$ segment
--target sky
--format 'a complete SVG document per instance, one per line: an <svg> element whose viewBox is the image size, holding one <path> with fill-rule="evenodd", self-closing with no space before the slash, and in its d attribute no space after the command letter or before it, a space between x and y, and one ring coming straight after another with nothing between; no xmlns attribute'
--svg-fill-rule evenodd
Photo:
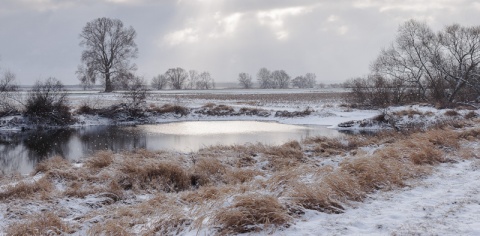
<svg viewBox="0 0 480 236"><path fill-rule="evenodd" d="M394 39L398 26L410 19L424 21L437 31L450 24L457 23L466 26L480 25L480 1L466 0L0 0L0 71L10 70L17 75L17 83L27 85L53 76L69 86L80 83L75 73L79 64L82 50L79 35L86 23L101 17L120 19L127 26L131 26L137 31L138 58L132 60L138 67L136 74L148 80L172 67L210 72L216 82L236 82L240 72L246 72L254 77L262 66L272 70L284 70L292 77L309 73L316 73L318 83L341 83L348 79L368 74L370 64L378 55L381 49L388 46Z"/></svg>

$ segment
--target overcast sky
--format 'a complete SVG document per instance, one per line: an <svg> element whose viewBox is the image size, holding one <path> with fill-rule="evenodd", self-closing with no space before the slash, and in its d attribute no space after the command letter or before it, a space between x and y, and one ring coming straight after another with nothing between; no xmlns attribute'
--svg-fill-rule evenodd
<svg viewBox="0 0 480 236"><path fill-rule="evenodd" d="M169 0L0 0L0 66L2 70L9 69L16 74L18 82L23 85L32 84L37 80L53 76L67 84L79 84L75 72L80 62L81 51L79 34L87 22L100 17L118 18L137 31L136 41L139 48L139 57L133 61L138 65L137 74L148 80L172 67L180 67L210 72L216 82L236 82L238 73L245 72L255 75L262 66L272 70L283 69L293 77L310 72L315 73L318 81L328 83L342 82L350 78L367 74L369 65L383 48L389 45L394 38L399 25L409 19L425 21L435 30L441 30L445 25L456 23L468 26L480 24L480 1L456 0Z"/></svg>

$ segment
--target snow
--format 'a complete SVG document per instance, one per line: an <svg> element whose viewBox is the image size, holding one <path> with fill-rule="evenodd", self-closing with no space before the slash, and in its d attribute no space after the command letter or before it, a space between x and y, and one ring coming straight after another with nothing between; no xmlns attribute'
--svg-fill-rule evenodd
<svg viewBox="0 0 480 236"><path fill-rule="evenodd" d="M461 160L456 163L446 163L433 168L433 173L422 179L411 180L406 187L389 191L379 191L369 195L365 201L352 203L342 214L327 214L310 210L288 228L275 231L273 235L432 235L480 235L480 180L480 159L475 159ZM338 124L353 120L360 121L380 115L382 111L353 109L341 107L338 102L318 104L313 102L299 105L295 103L265 103L260 108L272 111L283 110L296 111L311 107L316 111L305 117L283 118L273 116L274 112L268 117L246 116L235 116L221 117L192 114L180 118L172 116L155 117L153 123L163 123L179 121L195 121L200 119L205 121L228 120L245 120L274 121L285 124L300 125L325 125L331 128L338 128ZM110 198L92 195L84 199L70 198L57 199L59 208L68 209L69 215L63 219L76 223L75 218L80 217L91 211L92 207ZM415 105L409 106L390 107L387 111L391 113L411 109L424 113L431 112L431 116L423 116L402 117L401 123L435 122L452 118L444 115L444 111L430 106ZM85 101L85 95L98 97L87 102L95 106L107 106L121 99L119 94L107 94L72 92L69 96L73 105L78 105ZM111 120L93 115L80 115L74 127L111 124ZM181 102L186 106L198 108L208 102L220 104L236 104L236 101L220 101L189 100ZM256 90L240 90L244 93L255 94L268 92L279 94L299 92L294 90L278 90L274 91ZM173 96L146 101L148 103L176 103L175 92L167 91ZM185 235L211 235L213 230L209 228L184 232ZM6 229L11 221L3 212L0 216L0 233ZM151 195L139 195L124 201L143 202L151 198ZM339 157L324 160L321 164L335 166L339 163ZM41 212L42 206L32 201L30 212ZM17 207L5 202L0 202L0 211ZM360 149L371 154L381 146L368 146ZM22 181L35 181L41 178L41 175L27 177ZM17 182L0 185L0 192L17 183ZM467 146L478 151L480 148L477 143L471 143ZM19 127L0 127L0 130L19 130ZM260 232L247 235L270 235L270 232ZM103 222L102 215L89 220ZM19 117L7 117L0 120L6 122ZM232 93L227 90L219 90L215 94ZM237 107L258 107L245 105L233 105ZM75 167L80 168L84 165L76 162ZM81 235L87 233L81 230L75 233ZM187 91L188 94L195 94L199 91ZM365 128L378 129L383 127L375 126ZM468 111L460 111L461 116ZM362 129L357 126L352 129Z"/></svg>
<svg viewBox="0 0 480 236"><path fill-rule="evenodd" d="M370 195L366 201L348 209L342 214L327 214L309 210L301 219L288 229L275 232L275 235L300 235L304 236L323 235L480 235L480 223L478 219L480 212L480 160L466 160L453 164L443 164L437 168L433 174L427 178L413 181L409 187L392 191L383 191ZM264 232L252 235L267 235Z"/></svg>

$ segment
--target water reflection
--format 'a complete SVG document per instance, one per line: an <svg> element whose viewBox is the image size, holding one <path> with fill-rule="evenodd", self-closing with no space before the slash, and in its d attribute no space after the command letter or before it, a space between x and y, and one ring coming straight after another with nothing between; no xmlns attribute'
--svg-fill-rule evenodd
<svg viewBox="0 0 480 236"><path fill-rule="evenodd" d="M216 121L214 122L184 122L155 125L146 125L131 127L98 126L75 129L68 129L30 132L4 133L0 134L0 172L12 172L29 173L37 163L47 158L58 155L71 160L77 160L100 150L111 150L116 152L141 148L151 150L159 150L166 149L183 152L195 151L203 147L219 144L228 145L260 142L273 145L281 144L290 140L297 140L319 135L333 137L340 135L337 131L315 126L307 126L285 125L276 123L244 121Z"/></svg>

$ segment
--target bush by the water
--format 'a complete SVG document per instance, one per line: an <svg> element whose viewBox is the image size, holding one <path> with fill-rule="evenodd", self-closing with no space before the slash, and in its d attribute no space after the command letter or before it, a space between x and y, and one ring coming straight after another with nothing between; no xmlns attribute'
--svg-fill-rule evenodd
<svg viewBox="0 0 480 236"><path fill-rule="evenodd" d="M25 106L26 106L25 114L34 122L50 125L64 125L72 123L73 119L68 106L67 92L61 82L54 78L48 78L45 82L37 81L31 90L29 91Z"/></svg>

